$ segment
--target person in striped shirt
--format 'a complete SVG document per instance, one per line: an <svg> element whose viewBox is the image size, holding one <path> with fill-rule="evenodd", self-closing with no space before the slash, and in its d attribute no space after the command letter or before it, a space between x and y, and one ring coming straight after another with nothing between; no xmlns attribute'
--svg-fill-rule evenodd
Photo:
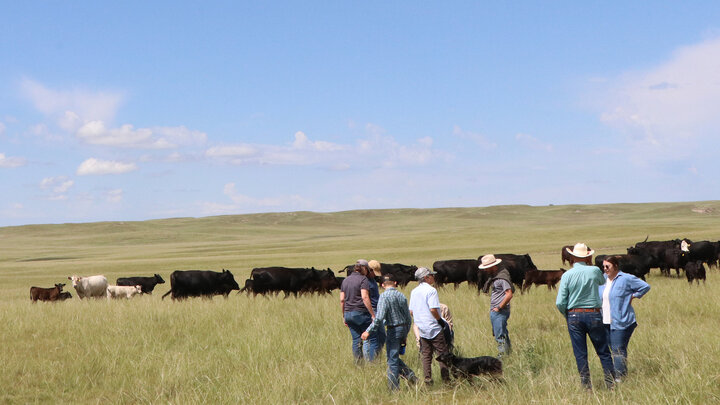
<svg viewBox="0 0 720 405"><path fill-rule="evenodd" d="M376 330L384 325L387 329L385 342L388 367L387 371L388 385L391 390L399 390L399 376L406 379L411 383L417 383L417 378L413 371L400 359L401 349L405 347L406 339L412 323L412 319L410 315L406 297L396 289L397 283L392 274L385 274L382 278L382 285L385 290L379 297L375 319L361 336L364 341Z"/></svg>

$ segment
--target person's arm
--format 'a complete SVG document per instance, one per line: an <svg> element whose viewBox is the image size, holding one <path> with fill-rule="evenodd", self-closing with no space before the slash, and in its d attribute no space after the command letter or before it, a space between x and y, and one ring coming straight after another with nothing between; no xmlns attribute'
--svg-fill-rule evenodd
<svg viewBox="0 0 720 405"><path fill-rule="evenodd" d="M364 304L366 308L370 314L373 319L375 319L375 314L372 308L370 299L369 294L369 290L365 289L361 289L361 296Z"/></svg>
<svg viewBox="0 0 720 405"><path fill-rule="evenodd" d="M560 280L560 285L558 288L558 294L556 300L556 307L566 318L567 316L568 292L564 276Z"/></svg>
<svg viewBox="0 0 720 405"><path fill-rule="evenodd" d="M345 298L345 294L342 290L340 293L340 299L341 313L343 316L343 321L344 319L344 314Z"/></svg>
<svg viewBox="0 0 720 405"><path fill-rule="evenodd" d="M415 337L417 347L419 348L420 346L420 334L418 326L413 322L412 327L413 333ZM412 315L412 311L410 311L411 317Z"/></svg>
<svg viewBox="0 0 720 405"><path fill-rule="evenodd" d="M441 318L440 314L439 313L438 308L430 308L430 311L432 315L436 320L440 320Z"/></svg>
<svg viewBox="0 0 720 405"><path fill-rule="evenodd" d="M633 300L635 298L639 299L643 297L651 288L649 284L639 278L633 276L630 279L630 286L633 293L632 296Z"/></svg>
<svg viewBox="0 0 720 405"><path fill-rule="evenodd" d="M360 339L365 340L369 337L369 334L373 332L380 326L381 326L387 313L385 295L380 295L378 303L378 311L375 317L371 323L366 330L362 334Z"/></svg>
<svg viewBox="0 0 720 405"><path fill-rule="evenodd" d="M496 312L505 308L513 297L512 289L508 289L504 291L505 294L503 299L498 306L498 307L492 309Z"/></svg>

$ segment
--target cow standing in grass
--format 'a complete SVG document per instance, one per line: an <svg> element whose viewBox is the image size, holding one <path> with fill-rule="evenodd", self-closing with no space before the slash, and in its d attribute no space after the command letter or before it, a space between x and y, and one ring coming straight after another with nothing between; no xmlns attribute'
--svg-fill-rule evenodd
<svg viewBox="0 0 720 405"><path fill-rule="evenodd" d="M74 275L69 277L68 277L76 291L79 298L89 298L93 297L98 298L102 298L106 296L106 292L108 285L107 278L103 275L98 275L85 277Z"/></svg>

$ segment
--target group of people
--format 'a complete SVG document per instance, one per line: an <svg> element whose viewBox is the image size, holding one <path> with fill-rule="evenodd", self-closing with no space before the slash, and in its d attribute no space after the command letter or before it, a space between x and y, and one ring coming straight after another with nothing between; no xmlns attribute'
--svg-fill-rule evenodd
<svg viewBox="0 0 720 405"><path fill-rule="evenodd" d="M448 352L453 342L452 318L447 307L439 302L437 290L433 287L435 272L423 267L417 269L415 277L419 283L411 292L409 304L403 293L397 291L397 283L392 274L380 275L380 262L360 259L356 262L353 272L342 282L340 296L343 319L351 334L353 355L357 364L374 360L385 344L387 356L387 380L391 390L399 390L401 377L413 385L419 378L399 357L404 354L408 332L413 329L419 349L425 384L432 385L432 356ZM602 364L606 386L610 389L626 375L627 346L637 324L631 302L644 296L651 288L647 283L632 275L619 271L617 256L604 259L602 270L592 264L593 250L579 242L569 252L573 257L573 267L562 275L555 305L565 317L582 386L588 389L592 388L588 364L587 336L589 337ZM490 296L489 318L500 359L512 353L512 346L508 331L508 322L514 290L510 275L501 260L490 254L481 258L478 268L489 275L481 290ZM439 362L442 381L449 381L450 373L446 364ZM380 294L375 278L380 276L384 292Z"/></svg>

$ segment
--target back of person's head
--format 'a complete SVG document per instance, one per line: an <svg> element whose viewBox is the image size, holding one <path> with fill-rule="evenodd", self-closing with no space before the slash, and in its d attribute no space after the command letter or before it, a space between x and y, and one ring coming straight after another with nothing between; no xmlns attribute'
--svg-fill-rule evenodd
<svg viewBox="0 0 720 405"><path fill-rule="evenodd" d="M384 285L389 284L387 285L393 284L396 282L396 278L390 273L388 273L382 276L382 284Z"/></svg>

